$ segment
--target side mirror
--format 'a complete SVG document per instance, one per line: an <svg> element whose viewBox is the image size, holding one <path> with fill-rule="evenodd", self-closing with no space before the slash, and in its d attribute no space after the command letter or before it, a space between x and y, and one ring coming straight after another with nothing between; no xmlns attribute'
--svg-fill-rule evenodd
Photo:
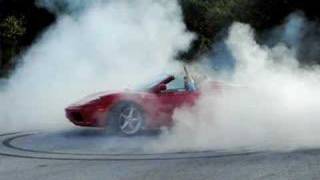
<svg viewBox="0 0 320 180"><path fill-rule="evenodd" d="M163 92L161 91L165 91L167 88L166 84L160 83L162 84L160 84L155 87L154 86L153 92L157 94Z"/></svg>

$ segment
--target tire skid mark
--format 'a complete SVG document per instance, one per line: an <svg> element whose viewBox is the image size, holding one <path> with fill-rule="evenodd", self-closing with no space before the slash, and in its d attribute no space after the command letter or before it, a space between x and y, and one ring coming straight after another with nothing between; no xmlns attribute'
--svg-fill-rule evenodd
<svg viewBox="0 0 320 180"><path fill-rule="evenodd" d="M8 133L0 134L0 137L12 135L20 133L21 132L10 132L12 133Z"/></svg>
<svg viewBox="0 0 320 180"><path fill-rule="evenodd" d="M10 157L16 158L33 159L52 160L81 161L151 161L174 160L197 159L219 158L241 156L257 154L258 153L253 152L222 154L204 154L207 153L215 153L214 151L192 152L165 153L149 154L97 154L75 153L52 152L48 151L41 151L23 148L14 146L12 142L17 139L34 135L37 133L27 133L15 132L13 133L0 134L0 137L4 137L9 136L9 137L2 140L2 145L7 148L18 151L24 153L22 152L35 153L30 155L26 154L9 153L5 152L0 152L0 155ZM49 155L60 155L60 157L55 157ZM63 157L62 155L66 155L70 157ZM101 157L93 157L95 156L103 156ZM165 155L166 157L159 157ZM83 158L86 156L88 158ZM168 156L173 156L169 158Z"/></svg>
<svg viewBox="0 0 320 180"><path fill-rule="evenodd" d="M6 139L3 141L3 145L12 149L18 150L20 151L36 153L48 154L59 155L68 155L87 156L134 156L144 156L163 155L173 155L177 154L181 155L186 154L192 154L194 155L198 154L211 153L214 151L210 151L192 152L188 152L168 153L152 153L154 154L148 153L133 153L129 154L125 153L108 153L110 154L104 153L98 153L94 154L86 153L76 153L60 152L56 152L39 150L29 149L16 146L12 144L13 142L14 141L18 139L30 136L35 135L35 133L31 133L29 134L25 134L13 137Z"/></svg>

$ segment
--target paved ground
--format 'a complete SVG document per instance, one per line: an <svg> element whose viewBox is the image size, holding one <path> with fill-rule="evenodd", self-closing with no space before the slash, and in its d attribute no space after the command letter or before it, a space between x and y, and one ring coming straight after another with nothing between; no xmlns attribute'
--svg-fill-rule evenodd
<svg viewBox="0 0 320 180"><path fill-rule="evenodd" d="M150 155L143 152L134 153L133 150L137 151L137 144L131 145L131 149L119 153L107 146L102 150L90 144L86 147L84 144L88 144L90 138L96 140L97 137L90 136L86 139L79 142L74 138L78 133L59 136L41 133L29 135L29 133L18 133L16 134L4 134L0 135L0 174L0 180L70 180L76 180L88 179L92 180L133 179L141 180L146 179L153 179L157 180L170 179L179 179L183 180L190 179L194 180L201 179L234 179L239 180L262 179L282 179L299 180L312 179L316 180L320 179L320 150L313 150L282 153L270 153L272 152L245 154L233 154L210 152L183 154L175 153ZM62 138L68 138L72 141L61 143ZM117 142L122 139L116 139Z"/></svg>

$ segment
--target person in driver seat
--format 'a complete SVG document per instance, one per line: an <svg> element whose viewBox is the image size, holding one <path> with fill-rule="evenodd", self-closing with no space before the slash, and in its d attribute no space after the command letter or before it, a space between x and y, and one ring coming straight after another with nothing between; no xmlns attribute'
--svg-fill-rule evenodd
<svg viewBox="0 0 320 180"><path fill-rule="evenodd" d="M195 84L194 80L190 79L186 76L184 78L184 85L186 90L189 91L195 91L197 89Z"/></svg>
<svg viewBox="0 0 320 180"><path fill-rule="evenodd" d="M186 66L184 66L185 73L186 75L184 77L184 84L186 91L196 91L197 88L195 82L191 76L190 75L188 70Z"/></svg>

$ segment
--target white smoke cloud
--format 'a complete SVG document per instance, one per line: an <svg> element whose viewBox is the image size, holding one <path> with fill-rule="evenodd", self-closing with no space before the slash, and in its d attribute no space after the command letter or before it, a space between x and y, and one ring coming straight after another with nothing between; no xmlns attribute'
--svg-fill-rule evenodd
<svg viewBox="0 0 320 180"><path fill-rule="evenodd" d="M290 150L302 148L315 148L320 146L320 138L319 134L320 126L320 68L316 66L301 68L296 56L296 48L299 47L305 21L301 16L292 15L281 32L282 40L271 47L256 42L254 30L248 25L237 23L232 25L225 43L228 50L236 61L234 73L228 84L241 84L232 88L225 88L222 94L218 94L207 88L202 89L202 95L196 105L191 108L182 108L177 110L174 115L175 125L172 129L164 131L157 142L152 143L147 148L163 151L232 150L236 151L243 150Z"/></svg>
<svg viewBox="0 0 320 180"><path fill-rule="evenodd" d="M59 16L56 23L49 28L23 56L18 69L14 72L4 88L0 92L1 105L0 110L0 121L2 125L0 129L10 129L48 127L63 127L70 124L64 117L64 108L71 103L89 94L112 89L120 89L142 83L164 71L169 71L175 68L174 58L179 51L187 49L194 35L187 32L183 22L180 7L176 1L168 0L153 1L147 0L127 0L121 1L114 0L110 1L92 3L76 15L63 15ZM76 6L84 1L63 1L71 6ZM51 7L50 1L42 1L47 7Z"/></svg>

